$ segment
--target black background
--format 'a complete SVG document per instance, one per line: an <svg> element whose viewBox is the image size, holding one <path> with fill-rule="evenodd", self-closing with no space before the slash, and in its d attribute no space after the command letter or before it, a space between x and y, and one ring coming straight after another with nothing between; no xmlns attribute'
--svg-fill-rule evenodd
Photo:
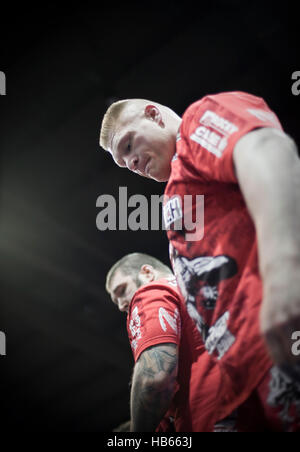
<svg viewBox="0 0 300 452"><path fill-rule="evenodd" d="M128 252L139 251L152 254L168 264L168 244L164 231L99 231L96 227L96 198L103 193L118 197L119 186L128 186L128 194L163 194L164 185L143 179L115 166L109 154L100 149L98 143L101 120L106 109L114 100L130 97L146 98L168 105L181 115L190 103L205 95L223 91L242 90L263 97L279 117L286 131L300 144L299 119L300 96L292 95L292 72L300 70L297 13L293 5L259 1L244 2L233 0L214 2L130 2L117 7L114 2L64 6L57 2L36 5L11 3L1 14L1 47L0 70L6 73L7 95L0 97L1 201L0 235L1 285L0 331L4 331L7 339L7 356L0 356L0 396L3 428L25 431L108 431L129 418L129 382L133 362L125 328L125 318L110 302L104 288L106 272L114 262Z"/></svg>

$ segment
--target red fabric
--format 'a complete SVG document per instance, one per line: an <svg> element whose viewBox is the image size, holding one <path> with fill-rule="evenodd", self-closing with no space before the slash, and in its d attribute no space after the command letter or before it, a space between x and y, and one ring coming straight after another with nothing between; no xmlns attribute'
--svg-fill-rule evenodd
<svg viewBox="0 0 300 452"><path fill-rule="evenodd" d="M238 413L236 427L239 432L259 431L266 432L300 432L300 387L299 368L297 375L290 374L288 369L281 369L274 365L267 373L248 399L237 411Z"/></svg>
<svg viewBox="0 0 300 452"><path fill-rule="evenodd" d="M186 241L186 230L176 231L171 225L168 233L172 265L189 312L193 317L205 341L207 349L216 360L221 374L222 385L216 403L217 416L219 420L226 417L248 398L272 365L259 331L259 310L262 299L262 286L259 274L255 229L238 186L233 163L233 149L238 140L244 135L255 128L266 127L281 129L278 119L262 99L245 93L231 92L207 96L190 106L184 114L177 143L177 153L173 159L171 175L165 191L166 198L164 210L170 220L172 213L167 199L178 196L182 199L182 212L185 204L184 195L193 195L192 214L196 218L196 195L204 195L204 239L196 241Z"/></svg>
<svg viewBox="0 0 300 452"><path fill-rule="evenodd" d="M188 314L184 303L181 297L174 279L172 281L163 279L143 286L136 292L130 304L127 321L128 334L135 361L137 361L142 352L151 346L166 343L173 343L178 345L179 349L177 388L171 407L167 414L174 418L174 427L176 432L207 431L212 431L215 423L215 411L217 395L221 385L219 369L215 359L209 356L204 347L203 342L193 322ZM164 421L160 426L160 431L164 431L166 423Z"/></svg>
<svg viewBox="0 0 300 452"><path fill-rule="evenodd" d="M127 320L127 329L131 346L133 352L134 360L137 361L141 353L146 349L157 344L168 343L174 343L179 346L181 333L181 320L179 314L180 305L179 304L179 297L175 280L169 281L161 280L142 286L135 294L130 304ZM164 319L169 316L169 322Z"/></svg>

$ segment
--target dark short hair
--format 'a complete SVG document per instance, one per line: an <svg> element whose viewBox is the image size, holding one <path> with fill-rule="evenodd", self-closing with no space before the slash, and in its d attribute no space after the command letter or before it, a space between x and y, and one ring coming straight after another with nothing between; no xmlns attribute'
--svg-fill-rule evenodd
<svg viewBox="0 0 300 452"><path fill-rule="evenodd" d="M152 256L142 253L136 253L138 252L126 255L115 263L111 268L108 273L106 279L106 289L109 293L109 287L112 279L118 269L122 271L124 275L133 275L135 278L143 265L150 265L156 270L164 274L172 274L171 269L160 261Z"/></svg>

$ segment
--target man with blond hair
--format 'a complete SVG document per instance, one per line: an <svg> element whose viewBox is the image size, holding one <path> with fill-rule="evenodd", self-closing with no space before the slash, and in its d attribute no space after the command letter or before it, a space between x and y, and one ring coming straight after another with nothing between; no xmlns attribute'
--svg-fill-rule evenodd
<svg viewBox="0 0 300 452"><path fill-rule="evenodd" d="M108 110L102 122L100 145L111 153L116 163L146 177L168 183L165 190L164 216L167 220L171 262L189 313L202 337L209 354L217 360L222 377L231 382L230 391L226 385L227 393L220 396L224 401L223 414L229 414L248 398L254 389L262 385L260 394L268 410L277 410L279 422L290 432L299 428L300 403L298 356L293 354L292 339L294 332L300 329L300 289L299 285L300 263L300 164L296 146L292 139L284 133L278 119L261 98L242 92L228 92L207 96L191 105L184 114L182 119L167 107L145 99L131 99L115 103ZM184 220L188 209L195 215L197 208L197 195L204 195L204 238L190 241ZM192 205L185 206L186 194L193 195ZM274 363L280 366L270 367L270 354ZM184 223L177 227L180 220Z"/></svg>

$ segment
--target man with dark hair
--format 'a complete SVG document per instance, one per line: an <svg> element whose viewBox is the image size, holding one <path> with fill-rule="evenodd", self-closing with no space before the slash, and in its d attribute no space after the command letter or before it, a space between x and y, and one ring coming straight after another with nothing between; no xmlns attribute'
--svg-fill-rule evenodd
<svg viewBox="0 0 300 452"><path fill-rule="evenodd" d="M125 256L114 264L109 271L106 277L106 289L109 293L109 288L111 284L111 281L118 269L121 269L123 275L129 275L133 276L138 287L140 287L141 283L142 282L138 279L138 275L143 265L148 265L152 266L155 270L159 271L159 274L163 276L168 276L172 275L170 268L165 265L157 259L149 255L142 253L132 253Z"/></svg>
<svg viewBox="0 0 300 452"><path fill-rule="evenodd" d="M300 163L295 142L284 133L277 117L261 98L242 92L229 92L207 96L191 105L184 114L182 119L166 106L142 99L131 99L115 103L108 110L102 122L100 145L111 153L116 163L146 177L159 181L167 181L164 215L167 220L172 265L189 313L204 341L206 350L218 361L222 377L232 383L226 390L231 392L228 398L224 393L224 414L229 414L248 398L264 379L265 390L261 392L264 402L274 409L277 405L285 430L296 430L299 417L299 357L292 353L292 334L300 329L300 289L299 285L300 263ZM204 195L204 237L189 239L193 233L185 221L188 215L194 218L197 211L197 195ZM270 372L270 356L279 367ZM187 194L192 196L192 203L185 202ZM181 229L176 226L182 221Z"/></svg>
<svg viewBox="0 0 300 452"><path fill-rule="evenodd" d="M178 431L212 431L216 432L275 431L283 431L293 421L289 431L298 430L299 424L288 413L297 396L299 403L300 386L289 379L269 360L269 369L247 399L230 414L228 408L235 399L230 378L224 374L218 360L209 354L178 290L176 281L170 269L155 258L141 253L133 253L124 257L115 264L108 273L106 287L108 292L120 311L127 312L127 330L135 362L131 388L131 431L167 431L170 427ZM136 266L130 268L131 263ZM138 270L137 263L141 266ZM300 408L298 403L296 409Z"/></svg>
<svg viewBox="0 0 300 452"><path fill-rule="evenodd" d="M219 369L214 358L210 357L205 349L201 338L181 299L174 276L170 269L158 260L145 254L133 253L124 257L112 267L107 276L106 288L112 300L122 312L127 312L127 330L135 362L131 388L131 431L153 431L158 428L164 431L170 417L174 420L175 431L213 431L214 425L220 418L215 401L221 383Z"/></svg>

